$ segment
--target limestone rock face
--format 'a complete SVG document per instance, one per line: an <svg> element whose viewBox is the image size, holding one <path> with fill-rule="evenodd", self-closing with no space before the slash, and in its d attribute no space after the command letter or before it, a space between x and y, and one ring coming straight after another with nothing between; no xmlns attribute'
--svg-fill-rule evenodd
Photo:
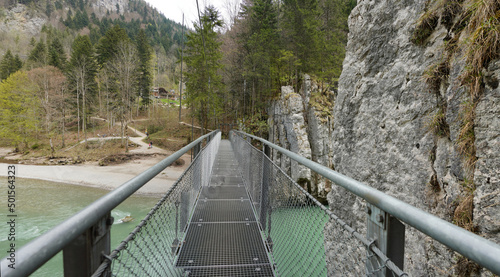
<svg viewBox="0 0 500 277"><path fill-rule="evenodd" d="M92 2L91 5L93 8L95 12L98 17L103 17L107 12L108 11L111 13L116 13L117 9L117 5L119 8L119 13L124 15L124 11L128 10L128 5L129 1L127 0L95 0L95 2Z"/></svg>
<svg viewBox="0 0 500 277"><path fill-rule="evenodd" d="M0 42L3 46L2 49L10 49L14 54L18 53L24 55L25 49L31 38L39 38L43 25L60 26L56 28L65 28L61 21L66 20L68 12L72 9L67 2L62 9L53 11L49 17L40 7L34 8L29 5L20 4L14 5L8 8L4 8L0 9ZM106 16L107 12L116 13L119 6L119 14L129 13L129 0L88 0L91 10L87 10L88 14L95 13L98 18ZM88 34L88 27L79 31L83 34ZM43 5L39 3L36 5L40 6Z"/></svg>
<svg viewBox="0 0 500 277"><path fill-rule="evenodd" d="M16 39L25 39L30 38L27 36L33 36L39 34L42 27L48 20L43 16L38 15L28 9L25 5L21 4L17 4L16 6L10 9L6 9L3 11L4 13L0 22L0 32L5 36L23 36Z"/></svg>
<svg viewBox="0 0 500 277"><path fill-rule="evenodd" d="M425 7L426 0L364 0L359 2L350 15L348 44L334 110L334 129L331 139L333 143L333 163L335 170L448 221L452 221L454 211L461 200L467 175L461 157L456 148L460 123L460 110L467 93L460 85L458 78L464 67L464 60L458 58L452 60L448 79L442 83L438 93L432 93L422 77L430 65L439 63L448 31L440 23L423 46L417 46L410 41L415 26ZM492 62L488 71L490 81L476 111L475 131L478 162L475 167L474 180L477 188L474 194L474 224L479 227L479 234L495 241L500 241L500 194L499 178L500 158L500 99L498 86L500 62ZM450 250L407 225L405 249L405 270L411 276L436 276L453 271L456 264L456 255ZM352 196L343 189L333 185L328 197L330 207L337 215L359 231L365 232L366 218L364 201ZM439 102L444 102L446 122L449 127L449 135L439 136L432 131L430 125L440 108ZM326 229L327 242L334 246L327 250L327 257L334 257L345 248L331 237ZM330 273L335 272L332 266Z"/></svg>
<svg viewBox="0 0 500 277"><path fill-rule="evenodd" d="M300 94L294 92L293 88L289 86L282 87L280 99L273 103L269 111L269 124L271 127L269 137L270 141L293 152L326 166L331 166L331 145L330 136L332 132L333 124L331 118L331 104L318 103L318 99L322 99L325 101L330 101L326 95L334 96L329 92L325 91L321 92L319 86L306 75L303 88ZM274 162L283 168L286 173L311 193L316 196L325 198L329 188L329 184L316 176L316 174L309 169L279 154L273 156Z"/></svg>
<svg viewBox="0 0 500 277"><path fill-rule="evenodd" d="M486 86L483 98L480 100L476 109L476 116L475 129L476 139L475 143L477 160L475 168L474 181L476 188L474 199L474 223L479 227L480 234L500 244L500 155L500 90L499 86L500 74L500 61L495 61L490 64L485 79Z"/></svg>
<svg viewBox="0 0 500 277"><path fill-rule="evenodd" d="M303 104L302 97L298 94L293 92L293 87L283 87L280 100L275 103L272 113L274 115L271 119L274 123L274 127L270 135L273 142L298 154L308 158L311 158L311 151L303 113ZM288 158L278 155L273 159L277 164L281 166L284 170L293 180L306 179L310 180L311 174L309 169L296 163Z"/></svg>

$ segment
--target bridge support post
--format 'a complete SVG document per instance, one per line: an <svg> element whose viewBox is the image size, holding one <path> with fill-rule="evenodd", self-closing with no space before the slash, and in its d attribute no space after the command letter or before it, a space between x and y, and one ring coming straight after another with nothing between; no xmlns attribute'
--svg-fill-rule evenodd
<svg viewBox="0 0 500 277"><path fill-rule="evenodd" d="M200 151L201 149L201 143L196 144L193 148L193 159L196 158L196 157Z"/></svg>
<svg viewBox="0 0 500 277"><path fill-rule="evenodd" d="M266 243L270 251L272 251L272 240L270 235L271 231L271 206L269 194L269 187L271 184L271 173L272 175L271 165L266 157L270 158L271 149L268 145L264 144L264 155L262 163L262 178L261 201L261 208L259 217L262 230L266 231L266 226L268 236L266 239Z"/></svg>
<svg viewBox="0 0 500 277"><path fill-rule="evenodd" d="M78 277L91 276L97 269L103 261L103 254L109 255L110 251L110 231L113 221L110 212L73 241L66 246L63 250L64 276L74 276Z"/></svg>
<svg viewBox="0 0 500 277"><path fill-rule="evenodd" d="M386 212L371 204L367 203L367 239L370 241L374 241L378 248L397 266L403 270L404 260L405 230L405 226L396 218ZM366 266L369 272L376 272L376 276L393 276L390 270L388 270L384 267L381 270L377 270L377 268L373 268L373 264L378 264L384 266L384 261L375 261L378 257L373 255L369 249Z"/></svg>
<svg viewBox="0 0 500 277"><path fill-rule="evenodd" d="M181 203L178 199L175 203L176 210L175 225L175 238L172 244L171 249L171 253L176 256L181 245L179 239L178 233L179 229L179 207Z"/></svg>

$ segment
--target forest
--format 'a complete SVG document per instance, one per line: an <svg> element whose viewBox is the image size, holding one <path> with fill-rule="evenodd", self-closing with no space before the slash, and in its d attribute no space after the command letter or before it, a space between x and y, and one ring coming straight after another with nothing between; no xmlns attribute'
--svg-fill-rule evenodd
<svg viewBox="0 0 500 277"><path fill-rule="evenodd" d="M111 10L95 9L88 0L60 0L55 1L0 1L0 17L7 22L11 20L9 9L17 8L27 21L37 17L47 19L39 34L26 41L23 33L2 30L4 35L1 49L4 53L0 63L0 145L12 146L18 151L24 153L42 146L50 147L52 156L55 150L67 147L68 134L75 134L70 144L87 138L88 129L92 127L91 117L104 118L112 125L121 122L121 136L126 135L126 122L132 118L132 109L135 108L136 114L149 106L149 95L154 83L173 88L181 72L176 73L177 48L181 40L181 25L166 18L144 1L128 0L128 10L121 10L118 4ZM61 19L54 24L56 18Z"/></svg>
<svg viewBox="0 0 500 277"><path fill-rule="evenodd" d="M204 127L215 126L221 121L227 122L239 120L251 131L266 125L268 104L279 95L281 86L290 85L298 92L304 74L309 74L323 85L325 91L334 89L342 68L348 31L347 20L351 10L356 4L356 0L247 0L242 3L240 9L232 15L230 22L223 22L220 12L210 6L201 12L200 21L195 24L194 31L187 34L185 57L187 68L185 75L188 94L188 103ZM231 24L224 29L224 24Z"/></svg>
<svg viewBox="0 0 500 277"><path fill-rule="evenodd" d="M143 30L132 40L120 26L114 25L94 46L88 36L77 36L74 40L68 61L57 37L47 44L43 41L33 42L33 47L24 66L17 57L7 52L1 63L1 75L4 79L0 85L0 106L2 114L1 136L14 146L27 148L31 142L35 142L41 134L51 139L59 135L61 139L61 147L65 147L64 135L68 122L76 121L78 137L87 138L88 117L92 115L106 116L109 121L116 120L122 123L122 136L125 131L125 123L131 116L134 102L142 95L148 95L152 82L151 67L152 49ZM149 98L143 96L141 104L147 106Z"/></svg>
<svg viewBox="0 0 500 277"><path fill-rule="evenodd" d="M77 135L77 140L86 139L91 117L105 118L110 122L121 122L120 136L126 136L127 123L135 116L153 109L150 93L153 87L167 85L160 75L167 76L171 88L179 88L181 55L185 66L183 78L186 100L183 105L204 129L217 128L219 123L243 122L250 130L266 125L268 104L279 95L281 86L290 85L299 90L303 74L309 74L323 85L325 90L333 90L341 71L348 31L347 19L351 9L356 5L356 0L246 0L230 14L230 22L224 22L219 11L210 5L200 11L199 19L194 24L194 30L186 30L184 38L178 26L139 0L130 0L128 7L142 18L123 13L118 5L114 11L106 10L106 16L99 17L88 8L88 0L47 1L43 11L49 17L62 9L64 4L70 7L66 14L61 13L59 26L44 25L39 39L31 38L25 58L8 49L2 59L0 67L0 110L1 116L0 143L14 147L19 151L32 148L42 140L50 141L50 149L66 147L65 134L70 129ZM161 55L165 59L162 69L159 62ZM36 5L31 1L25 1L27 5ZM109 13L117 13L112 20ZM64 45L71 41L69 48ZM13 3L2 3L7 6Z"/></svg>

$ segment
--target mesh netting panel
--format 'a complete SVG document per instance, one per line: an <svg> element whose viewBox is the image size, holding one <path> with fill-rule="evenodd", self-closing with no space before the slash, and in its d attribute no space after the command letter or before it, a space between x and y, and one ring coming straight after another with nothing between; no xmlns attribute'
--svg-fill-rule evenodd
<svg viewBox="0 0 500 277"><path fill-rule="evenodd" d="M215 161L209 186L203 187L195 207L194 213L190 223L175 265L184 269L189 276L274 276L263 239L253 210L251 201L243 182L238 165L234 156L234 152L229 141L222 141Z"/></svg>
<svg viewBox="0 0 500 277"><path fill-rule="evenodd" d="M275 263L277 275L284 276L375 276L386 270L396 276L402 276L402 271L392 266L398 274L394 274L382 261L387 260L385 256L361 235L316 200L288 176L263 153L241 137L235 134L231 138L236 157L241 167L242 175L249 191L266 241L272 251L271 256ZM380 253L376 254L371 250L375 248Z"/></svg>
<svg viewBox="0 0 500 277"><path fill-rule="evenodd" d="M220 133L196 158L182 176L126 239L111 254L93 276L273 276L382 276L386 270L394 276L405 275L379 249L315 199L289 177L262 152L237 135L231 137L233 151L221 152L215 161L220 142ZM191 254L180 249L181 242L186 236L188 231L201 238L193 249L204 249L203 243L211 241L219 242L208 246L222 249L217 256L207 255L198 257L196 252ZM257 249L252 251L257 240L264 240L270 253L271 264L264 261L268 255ZM189 264L196 261L202 263L209 262L221 266L203 267ZM246 246L234 248L234 243L228 244L235 234L241 237L233 237ZM180 254L195 257L186 260L187 264L183 266ZM245 249L251 256L240 255L237 249ZM193 209L198 198L199 211L193 214ZM354 214L348 221L357 220ZM236 264L239 266L226 266L226 264ZM198 229L206 230L198 234ZM252 206L255 214L252 218ZM182 249L191 249L184 245ZM247 234L252 229L258 230ZM191 216L195 221L190 223Z"/></svg>
<svg viewBox="0 0 500 277"><path fill-rule="evenodd" d="M196 200L201 189L210 179L210 175L220 141L220 132L198 155L181 177L132 232L111 254L93 276L183 276L185 271L174 267L174 262L181 241L184 236Z"/></svg>

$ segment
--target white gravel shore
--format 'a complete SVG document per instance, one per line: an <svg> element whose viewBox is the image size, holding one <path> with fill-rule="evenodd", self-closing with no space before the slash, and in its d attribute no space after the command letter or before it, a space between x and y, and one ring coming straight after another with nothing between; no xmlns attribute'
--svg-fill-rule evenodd
<svg viewBox="0 0 500 277"><path fill-rule="evenodd" d="M147 157L121 164L105 166L100 166L96 164L68 165L32 165L16 164L16 177L20 178L39 179L43 180L95 187L111 190L118 187L163 159L164 157ZM190 155L185 155L181 158L186 162L181 166L171 166L167 168L141 188L137 193L144 194L163 194L172 186L189 164L190 160ZM1 183L7 182L8 164L4 163L0 163L0 173Z"/></svg>

